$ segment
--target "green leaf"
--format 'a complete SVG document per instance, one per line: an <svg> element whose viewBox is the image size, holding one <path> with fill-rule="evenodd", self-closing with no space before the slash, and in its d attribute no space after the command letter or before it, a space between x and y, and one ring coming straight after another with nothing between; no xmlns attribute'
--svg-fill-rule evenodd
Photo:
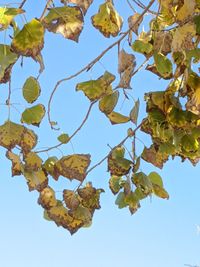
<svg viewBox="0 0 200 267"><path fill-rule="evenodd" d="M141 172L133 174L132 178L132 182L136 185L136 187L140 188L144 193L144 194L148 194L152 193L153 188L152 183L148 176L143 173L144 172Z"/></svg>
<svg viewBox="0 0 200 267"><path fill-rule="evenodd" d="M144 54L146 56L150 54L153 50L153 48L152 44L151 44L147 42L145 42L141 40L136 40L132 45L132 49L136 52Z"/></svg>
<svg viewBox="0 0 200 267"><path fill-rule="evenodd" d="M24 13L24 10L17 8L0 7L0 31L7 29L13 20L16 15Z"/></svg>
<svg viewBox="0 0 200 267"><path fill-rule="evenodd" d="M57 172L55 168L55 164L58 160L58 158L54 156L55 157L50 157L44 162L43 167L44 170L53 177L57 177Z"/></svg>
<svg viewBox="0 0 200 267"><path fill-rule="evenodd" d="M2 44L0 44L0 64L1 62L0 71L0 83L4 83L8 82L10 78L10 74L13 66L17 60L18 59L18 55L10 51L10 46Z"/></svg>
<svg viewBox="0 0 200 267"><path fill-rule="evenodd" d="M43 47L44 43L44 28L40 21L36 19L32 19L30 22L24 25L23 29L14 36L11 46L13 51L17 54L24 56L30 56L34 58L35 57L39 54Z"/></svg>
<svg viewBox="0 0 200 267"><path fill-rule="evenodd" d="M199 143L197 139L196 139L191 135L184 135L181 140L181 144L183 149L184 150L188 152L193 152L197 151L199 147Z"/></svg>
<svg viewBox="0 0 200 267"><path fill-rule="evenodd" d="M25 109L25 110L22 114L21 121L22 123L31 124L39 127L40 124L45 114L45 107L41 104L39 104L30 108Z"/></svg>
<svg viewBox="0 0 200 267"><path fill-rule="evenodd" d="M62 134L59 136L58 135L58 139L57 137L58 141L64 144L67 144L68 143L70 139L69 140L69 135L64 133Z"/></svg>
<svg viewBox="0 0 200 267"><path fill-rule="evenodd" d="M160 74L163 77L167 77L171 75L172 73L172 63L167 57L160 53L154 53L154 57L155 63L157 70Z"/></svg>
<svg viewBox="0 0 200 267"><path fill-rule="evenodd" d="M25 100L29 103L31 103L35 102L38 98L41 92L41 90L40 85L36 78L32 77L29 77L26 81L23 86L23 96Z"/></svg>
<svg viewBox="0 0 200 267"><path fill-rule="evenodd" d="M126 197L124 193L125 192L120 192L117 197L115 203L118 207L120 209L121 209L128 206L128 204L125 199Z"/></svg>
<svg viewBox="0 0 200 267"><path fill-rule="evenodd" d="M110 114L114 109L118 101L119 97L119 93L120 92L116 91L114 93L104 96L99 102L99 108L102 112L106 114Z"/></svg>
<svg viewBox="0 0 200 267"><path fill-rule="evenodd" d="M114 112L111 112L110 115L109 113L107 117L110 119L111 124L117 124L126 123L130 121L130 118L121 114L117 112L112 111Z"/></svg>
<svg viewBox="0 0 200 267"><path fill-rule="evenodd" d="M109 180L109 186L113 194L117 194L120 190L122 187L121 185L122 177L117 176L113 175Z"/></svg>
<svg viewBox="0 0 200 267"><path fill-rule="evenodd" d="M148 176L148 177L152 184L155 184L161 187L163 187L163 182L161 177L158 173L154 172L151 172Z"/></svg>
<svg viewBox="0 0 200 267"><path fill-rule="evenodd" d="M200 15L194 17L194 21L196 25L196 30L197 34L199 34L200 36Z"/></svg>
<svg viewBox="0 0 200 267"><path fill-rule="evenodd" d="M49 12L46 17L42 20L43 25L51 32L58 33L62 34L65 38L78 42L79 36L83 28L83 24L84 22L82 13L79 7L75 6L73 7L67 6L63 6L65 7L61 7L51 8Z"/></svg>
<svg viewBox="0 0 200 267"><path fill-rule="evenodd" d="M162 187L158 186L160 185L154 184L153 185L153 191L155 195L161 198L165 199L169 199L169 195L166 190Z"/></svg>
<svg viewBox="0 0 200 267"><path fill-rule="evenodd" d="M130 119L133 123L137 125L137 121L139 112L140 103L139 98L135 103L135 104L130 113Z"/></svg>
<svg viewBox="0 0 200 267"><path fill-rule="evenodd" d="M80 90L84 92L84 94L88 97L90 101L98 100L102 97L106 95L108 95L112 93L111 83L115 80L115 76L112 74L106 71L103 75L96 80L92 80L80 83L77 84L76 89L78 91Z"/></svg>
<svg viewBox="0 0 200 267"><path fill-rule="evenodd" d="M128 174L130 170L132 163L133 165L132 161L129 160L123 157L119 156L116 157L115 154L116 149L112 152L111 152L108 158L108 170L110 171L111 175L118 176L120 176ZM118 152L121 153L121 151Z"/></svg>
<svg viewBox="0 0 200 267"><path fill-rule="evenodd" d="M52 220L49 216L47 210L44 210L43 214L43 218L48 221L52 221Z"/></svg>

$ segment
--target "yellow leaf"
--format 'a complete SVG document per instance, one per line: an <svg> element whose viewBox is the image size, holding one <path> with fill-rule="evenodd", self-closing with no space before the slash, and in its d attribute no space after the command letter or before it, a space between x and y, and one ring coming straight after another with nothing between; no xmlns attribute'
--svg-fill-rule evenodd
<svg viewBox="0 0 200 267"><path fill-rule="evenodd" d="M104 36L110 38L108 37L112 36L114 37L118 35L122 27L123 21L123 20L115 9L112 3L107 1L107 2L101 5L100 5L98 13L91 18L93 26L99 30Z"/></svg>
<svg viewBox="0 0 200 267"><path fill-rule="evenodd" d="M35 57L39 54L43 47L44 43L44 28L40 21L36 19L32 19L29 23L25 24L22 30L17 33L14 37L11 46L13 51L17 54L25 56L30 56L34 58Z"/></svg>
<svg viewBox="0 0 200 267"><path fill-rule="evenodd" d="M66 156L62 157L60 160L55 163L57 171L58 171L58 175L61 175L71 180L74 179L81 181L83 181L84 180L86 175L86 171L90 163L90 157L92 157L88 154L72 154L74 155Z"/></svg>
<svg viewBox="0 0 200 267"><path fill-rule="evenodd" d="M79 7L75 7L65 6L66 7L61 7L51 8L49 12L46 17L42 20L44 26L51 32L58 33L62 34L65 38L73 40L77 42L80 34L83 28L83 16L81 11Z"/></svg>
<svg viewBox="0 0 200 267"><path fill-rule="evenodd" d="M40 169L41 169L42 164L42 160L37 154L33 152L28 152L30 153L26 154L24 158L25 166L26 171L36 171Z"/></svg>
<svg viewBox="0 0 200 267"><path fill-rule="evenodd" d="M43 170L35 171L29 171L23 170L23 174L25 177L26 178L29 189L29 191L31 191L36 190L40 192L46 187L47 187L48 183L48 179L46 175Z"/></svg>
<svg viewBox="0 0 200 267"><path fill-rule="evenodd" d="M109 118L111 123L113 124L117 124L126 123L131 120L130 119L130 118L119 113L113 111L113 113L112 111L109 115L108 113L108 118Z"/></svg>
<svg viewBox="0 0 200 267"><path fill-rule="evenodd" d="M66 3L64 2L68 3L71 2L69 3L73 3L75 4L81 8L84 14L85 15L87 11L91 4L92 4L93 0L61 0L62 3Z"/></svg>
<svg viewBox="0 0 200 267"><path fill-rule="evenodd" d="M21 9L13 8L4 7L0 7L0 31L7 29L12 21L13 21L13 19L16 15L24 13L25 12Z"/></svg>
<svg viewBox="0 0 200 267"><path fill-rule="evenodd" d="M66 207L70 209L70 210L74 210L75 209L79 206L80 202L77 195L74 191L70 190L63 190L63 199L66 205Z"/></svg>
<svg viewBox="0 0 200 267"><path fill-rule="evenodd" d="M43 208L47 210L51 208L56 206L57 205L57 201L56 199L54 190L50 187L47 187L43 189L40 193L40 195L38 199L38 204L42 206Z"/></svg>
<svg viewBox="0 0 200 267"><path fill-rule="evenodd" d="M99 108L102 112L106 114L110 114L112 112L116 105L118 101L119 97L119 93L120 92L116 91L111 94L104 96L99 102Z"/></svg>
<svg viewBox="0 0 200 267"><path fill-rule="evenodd" d="M177 20L181 22L184 21L195 12L196 3L195 0L184 0L184 4L183 5L177 12Z"/></svg>
<svg viewBox="0 0 200 267"><path fill-rule="evenodd" d="M19 156L15 154L10 151L8 151L6 152L6 156L10 161L11 159L12 165L12 176L21 175L21 161Z"/></svg>

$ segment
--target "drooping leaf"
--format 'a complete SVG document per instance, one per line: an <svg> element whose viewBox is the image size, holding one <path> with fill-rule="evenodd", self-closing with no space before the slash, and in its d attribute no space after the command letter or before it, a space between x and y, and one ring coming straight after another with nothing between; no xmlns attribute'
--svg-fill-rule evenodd
<svg viewBox="0 0 200 267"><path fill-rule="evenodd" d="M27 153L35 147L37 143L38 138L36 134L31 130L27 128L24 127L23 136L22 134L21 139L19 145L22 149L23 153L25 154Z"/></svg>
<svg viewBox="0 0 200 267"><path fill-rule="evenodd" d="M39 126L45 114L45 108L41 103L30 108L25 109L25 110L22 114L21 121L22 123L31 124L35 126Z"/></svg>
<svg viewBox="0 0 200 267"><path fill-rule="evenodd" d="M140 103L139 98L135 103L135 104L130 113L130 119L133 123L137 125L137 121L139 112Z"/></svg>
<svg viewBox="0 0 200 267"><path fill-rule="evenodd" d="M132 89L131 85L130 85L132 77L134 73L134 70L135 64L131 64L127 69L124 69L126 70L122 73L119 84L115 87L117 88L130 89Z"/></svg>
<svg viewBox="0 0 200 267"><path fill-rule="evenodd" d="M113 194L117 194L120 190L122 188L121 184L122 178L121 176L117 176L113 175L109 180L109 186Z"/></svg>
<svg viewBox="0 0 200 267"><path fill-rule="evenodd" d="M125 196L124 192L120 192L117 197L115 203L118 207L120 209L121 209L128 206L128 204L125 199L126 199L126 194Z"/></svg>
<svg viewBox="0 0 200 267"><path fill-rule="evenodd" d="M160 185L154 184L153 185L153 191L155 195L161 198L165 199L169 199L169 195L166 190L162 187L158 186Z"/></svg>
<svg viewBox="0 0 200 267"><path fill-rule="evenodd" d="M102 112L106 114L110 114L114 109L118 101L119 97L119 93L120 92L116 91L111 94L104 96L99 102L99 108Z"/></svg>
<svg viewBox="0 0 200 267"><path fill-rule="evenodd" d="M23 174L27 181L28 186L30 191L36 190L40 192L45 188L47 187L48 183L48 179L46 175L43 170L35 171L29 171L23 170Z"/></svg>
<svg viewBox="0 0 200 267"><path fill-rule="evenodd" d="M107 2L101 5L100 5L98 13L91 18L93 26L99 30L104 36L108 38L111 36L115 37L116 36L118 35L122 27L123 21L123 20L118 13L111 2L112 1L107 1Z"/></svg>
<svg viewBox="0 0 200 267"><path fill-rule="evenodd" d="M169 77L172 73L172 64L170 60L162 54L160 53L154 53L154 58L156 67L158 72L160 73L161 77Z"/></svg>
<svg viewBox="0 0 200 267"><path fill-rule="evenodd" d="M34 152L30 152L28 153L24 156L25 168L26 171L39 171L37 170L41 169L42 165L42 159Z"/></svg>
<svg viewBox="0 0 200 267"><path fill-rule="evenodd" d="M57 157L50 157L44 162L43 167L43 169L49 174L53 177L57 177L57 171L55 167L55 163L59 160L58 159Z"/></svg>
<svg viewBox="0 0 200 267"><path fill-rule="evenodd" d="M117 124L126 123L130 121L130 118L121 114L117 112L113 112L115 111L111 112L112 113L108 114L108 118L110 119L111 124Z"/></svg>
<svg viewBox="0 0 200 267"><path fill-rule="evenodd" d="M32 77L29 77L24 84L23 87L22 92L23 90L23 96L25 100L29 103L31 103L35 102L38 98L40 94L41 90L40 85L36 78Z"/></svg>
<svg viewBox="0 0 200 267"><path fill-rule="evenodd" d="M196 5L196 1L194 0L184 0L183 4L179 10L178 8L177 15L176 19L180 22L184 21L190 16L194 13Z"/></svg>
<svg viewBox="0 0 200 267"><path fill-rule="evenodd" d="M84 180L86 176L86 172L88 167L90 163L90 157L92 157L88 154L72 154L74 155L66 156L62 157L60 160L55 163L56 165L56 169L58 172L58 178L60 174L61 175L71 180L74 179L81 181L83 181Z"/></svg>
<svg viewBox="0 0 200 267"><path fill-rule="evenodd" d="M89 99L91 101L97 100L106 95L113 93L110 84L115 80L115 76L112 74L106 71L103 75L96 80L92 80L80 83L77 84L76 89L78 91L80 90L84 92L84 93Z"/></svg>
<svg viewBox="0 0 200 267"><path fill-rule="evenodd" d="M57 205L57 201L56 199L54 190L50 187L49 186L45 188L40 192L40 195L38 199L38 204L42 206L44 209L49 210L51 208L56 206Z"/></svg>
<svg viewBox="0 0 200 267"><path fill-rule="evenodd" d="M64 144L67 144L68 143L70 139L69 140L69 135L64 133L60 135L59 135L57 139L58 139L58 141Z"/></svg>
<svg viewBox="0 0 200 267"><path fill-rule="evenodd" d="M79 36L83 28L83 26L84 22L82 13L79 7L75 6L76 7L65 6L63 7L59 7L51 8L49 12L42 22L45 27L46 28L51 32L58 33L62 34L65 38L78 42Z"/></svg>
<svg viewBox="0 0 200 267"><path fill-rule="evenodd" d="M36 19L32 19L29 23L25 24L22 30L17 33L14 37L11 45L12 49L16 54L24 56L30 56L34 58L35 57L39 54L43 47L44 43L44 28L40 21Z"/></svg>
<svg viewBox="0 0 200 267"><path fill-rule="evenodd" d="M133 54L129 54L123 49L119 52L118 59L118 72L119 74L123 73L126 69L130 67L130 65L135 65L135 56Z"/></svg>
<svg viewBox="0 0 200 267"><path fill-rule="evenodd" d="M62 3L73 3L80 7L82 10L84 14L85 15L87 11L91 4L92 4L93 0L61 0Z"/></svg>
<svg viewBox="0 0 200 267"><path fill-rule="evenodd" d="M70 210L74 210L77 209L80 203L80 202L77 195L74 191L70 190L63 190L63 199L66 205L66 207L70 209Z"/></svg>
<svg viewBox="0 0 200 267"><path fill-rule="evenodd" d="M142 14L136 13L135 14L129 17L128 20L129 28L137 35L138 35L138 31L139 27L143 20L143 16L140 15Z"/></svg>
<svg viewBox="0 0 200 267"><path fill-rule="evenodd" d="M152 184L155 184L161 187L163 187L163 182L161 176L156 172L151 172L148 176L148 177Z"/></svg>
<svg viewBox="0 0 200 267"><path fill-rule="evenodd" d="M145 147L142 153L142 159L144 159L146 161L151 163L155 166L161 169L163 168L163 164L168 160L169 155L165 155L161 153L160 154L158 150L157 152L155 148L153 145L149 148L147 148Z"/></svg>
<svg viewBox="0 0 200 267"><path fill-rule="evenodd" d="M152 183L148 176L143 173L144 172L141 172L133 174L132 178L132 182L136 185L136 187L140 188L144 193L145 194L147 195L152 193L153 188Z"/></svg>
<svg viewBox="0 0 200 267"><path fill-rule="evenodd" d="M13 20L15 16L17 16L19 14L25 13L23 12L25 11L19 8L0 7L0 31L7 29Z"/></svg>
<svg viewBox="0 0 200 267"><path fill-rule="evenodd" d="M6 153L6 157L10 160L11 160L12 164L12 176L21 175L21 161L19 156L15 154L8 150Z"/></svg>
<svg viewBox="0 0 200 267"><path fill-rule="evenodd" d="M10 46L2 44L0 44L0 79L0 83L4 83L8 82L10 78L10 74L13 66L17 60L18 59L18 55L10 51Z"/></svg>

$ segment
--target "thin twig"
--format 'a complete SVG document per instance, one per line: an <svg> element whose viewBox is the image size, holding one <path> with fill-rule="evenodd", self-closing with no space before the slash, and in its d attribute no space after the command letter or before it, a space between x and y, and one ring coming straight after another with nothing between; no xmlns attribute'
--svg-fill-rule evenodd
<svg viewBox="0 0 200 267"><path fill-rule="evenodd" d="M126 0L129 6L133 11L133 12L137 13L135 9L132 5L129 0Z"/></svg>
<svg viewBox="0 0 200 267"><path fill-rule="evenodd" d="M23 0L19 6L19 8L22 8L26 2L28 0Z"/></svg>
<svg viewBox="0 0 200 267"><path fill-rule="evenodd" d="M41 21L44 17L47 10L49 6L52 1L53 0L48 0L42 13L39 20Z"/></svg>
<svg viewBox="0 0 200 267"><path fill-rule="evenodd" d="M86 122L89 116L93 106L96 102L97 101L93 101L90 105L86 114L86 115L83 120L79 127L75 130L71 136L69 137L68 142L71 141L74 136L79 132ZM48 148L46 149L35 151L35 153L39 153L46 152L51 150L56 149L63 145L65 143L60 143L56 145Z"/></svg>
<svg viewBox="0 0 200 267"><path fill-rule="evenodd" d="M74 78L82 73L91 69L106 53L121 42L129 33L132 29L131 28L124 32L120 38L109 46L98 56L94 59L88 64L80 70L74 74L65 78L62 79L57 82L50 96L48 103L48 110L47 112L49 124L50 124L52 129L54 129L54 128L51 122L51 114L50 116L51 108L51 103L54 95L57 90L58 86L62 83L66 81L68 81ZM148 11L155 1L156 0L151 0L148 5L135 22L135 24L131 27L134 27ZM48 2L50 2L49 0Z"/></svg>
<svg viewBox="0 0 200 267"><path fill-rule="evenodd" d="M10 118L10 112L11 100L10 102L11 98L11 79L10 77L8 84L8 97L6 101L6 105L8 106L8 121Z"/></svg>
<svg viewBox="0 0 200 267"><path fill-rule="evenodd" d="M89 173L98 166L102 164L108 157L109 156L111 152L109 152L109 154L108 154L102 159L88 170L86 174L87 175ZM121 142L114 147L111 151L118 147L122 146L127 140L130 136L131 137L130 135L127 135ZM145 118L132 132L132 136L133 136L134 136L136 132L142 125L146 120Z"/></svg>

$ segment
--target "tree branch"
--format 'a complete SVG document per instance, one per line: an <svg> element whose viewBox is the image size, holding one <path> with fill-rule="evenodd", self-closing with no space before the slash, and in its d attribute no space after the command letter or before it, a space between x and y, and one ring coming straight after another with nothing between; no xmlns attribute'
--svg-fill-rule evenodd
<svg viewBox="0 0 200 267"><path fill-rule="evenodd" d="M93 101L90 105L86 114L86 115L83 120L79 127L75 130L71 136L69 137L68 142L71 141L74 136L79 132L86 122L89 116L93 106L97 101ZM56 145L48 148L46 149L35 151L35 153L38 153L47 152L51 150L55 149L63 145L65 143L60 143Z"/></svg>
<svg viewBox="0 0 200 267"><path fill-rule="evenodd" d="M50 96L48 103L48 112L47 110L49 124L53 130L54 128L51 122L51 114L50 116L51 108L51 103L54 95L58 88L60 84L66 81L68 81L76 77L85 71L87 71L91 69L107 52L117 45L130 33L131 29L131 28L124 32L120 38L109 46L98 56L94 59L88 64L80 70L74 74L65 78L62 79L57 82ZM135 24L131 27L134 27L148 11L155 1L156 0L151 0L145 9L138 18L135 22Z"/></svg>

